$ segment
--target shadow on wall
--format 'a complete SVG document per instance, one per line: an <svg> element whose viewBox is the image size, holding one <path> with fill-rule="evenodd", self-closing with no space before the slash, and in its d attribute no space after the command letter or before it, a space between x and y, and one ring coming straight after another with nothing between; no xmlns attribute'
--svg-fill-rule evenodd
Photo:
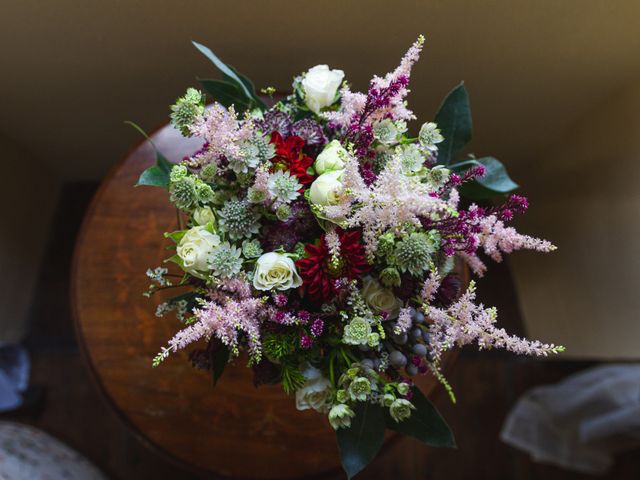
<svg viewBox="0 0 640 480"><path fill-rule="evenodd" d="M24 149L0 135L0 155L2 167L3 184L0 190L0 209L3 226L0 238L0 270L2 274L0 282L0 345L18 343L26 332L30 305L41 259L49 233L50 224L60 185L58 178L44 165L32 156Z"/></svg>
<svg viewBox="0 0 640 480"><path fill-rule="evenodd" d="M544 232L545 236L560 248L555 252L544 256L517 254L511 258L524 316L530 336L565 345L568 349L562 357L612 359L639 359L640 351L637 340L640 336L640 297L637 293L637 281L640 270L640 101L640 83L636 83L586 115L553 148L529 165L527 171L527 193L531 195L532 207L519 225L522 232Z"/></svg>

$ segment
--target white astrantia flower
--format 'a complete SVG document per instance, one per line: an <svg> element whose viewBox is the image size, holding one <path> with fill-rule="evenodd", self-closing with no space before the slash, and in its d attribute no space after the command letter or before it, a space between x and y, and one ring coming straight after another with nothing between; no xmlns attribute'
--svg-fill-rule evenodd
<svg viewBox="0 0 640 480"><path fill-rule="evenodd" d="M259 164L261 160L261 152L259 146L250 141L247 141L243 143L241 148L242 154L241 156L233 157L229 159L229 166L236 174L245 173L252 169L255 169Z"/></svg>
<svg viewBox="0 0 640 480"><path fill-rule="evenodd" d="M338 203L341 194L343 190L343 185L340 180L345 170L335 170L333 171L328 171L317 177L311 185L309 191L309 199L311 203L322 206L327 205L334 205Z"/></svg>
<svg viewBox="0 0 640 480"><path fill-rule="evenodd" d="M328 415L329 421L334 430L338 430L340 428L349 428L351 425L351 419L355 416L355 412L346 404L339 404L332 407Z"/></svg>
<svg viewBox="0 0 640 480"><path fill-rule="evenodd" d="M392 145L397 143L400 132L395 123L390 119L384 119L378 122L373 126L373 130L374 136L377 140L386 145Z"/></svg>
<svg viewBox="0 0 640 480"><path fill-rule="evenodd" d="M297 271L293 260L287 256L283 254L275 252L270 252L264 254L258 258L254 272L253 285L256 289L264 291L273 289L282 290L280 291L296 288L302 285L302 280Z"/></svg>
<svg viewBox="0 0 640 480"><path fill-rule="evenodd" d="M300 195L299 191L302 187L297 178L297 177L291 175L290 171L277 171L269 176L267 185L269 193L273 196L273 198L279 201L287 203L295 199Z"/></svg>
<svg viewBox="0 0 640 480"><path fill-rule="evenodd" d="M241 270L242 266L241 250L228 242L224 242L213 250L209 258L209 264L213 274L218 277L223 278L232 278L238 274Z"/></svg>
<svg viewBox="0 0 640 480"><path fill-rule="evenodd" d="M309 109L318 114L322 108L332 105L335 99L337 91L344 77L344 72L341 70L332 70L326 65L317 65L306 72L303 77L301 82L301 86L304 93L304 100Z"/></svg>
<svg viewBox="0 0 640 480"><path fill-rule="evenodd" d="M402 172L406 175L410 175L418 173L424 170L424 166L425 158L422 151L414 144L409 144L396 151L400 153Z"/></svg>
<svg viewBox="0 0 640 480"><path fill-rule="evenodd" d="M311 366L307 366L302 372L306 380L305 384L301 388L296 391L296 408L299 410L313 409L322 413L328 413L330 408L331 388L331 382L323 376L320 370Z"/></svg>
<svg viewBox="0 0 640 480"><path fill-rule="evenodd" d="M199 278L205 278L209 268L209 258L212 251L220 245L221 241L219 236L210 232L205 226L197 226L190 229L182 238L178 244L176 252L182 263L184 270L193 275Z"/></svg>
<svg viewBox="0 0 640 480"><path fill-rule="evenodd" d="M319 154L314 163L314 170L320 175L329 171L340 170L344 169L346 159L348 154L345 148L341 145L339 141L334 139L326 145L322 152Z"/></svg>
<svg viewBox="0 0 640 480"><path fill-rule="evenodd" d="M441 132L436 123L428 122L423 124L420 130L418 138L420 143L422 147L431 152L435 152L438 149L437 144L443 142L444 138L441 134Z"/></svg>
<svg viewBox="0 0 640 480"><path fill-rule="evenodd" d="M415 406L409 401L405 399L397 399L389 406L389 414L397 424L398 423L410 417L413 409L415 411Z"/></svg>

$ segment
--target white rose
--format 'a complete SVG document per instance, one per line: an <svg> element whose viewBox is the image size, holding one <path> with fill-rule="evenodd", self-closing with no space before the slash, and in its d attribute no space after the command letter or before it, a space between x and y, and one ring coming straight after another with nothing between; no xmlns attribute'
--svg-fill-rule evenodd
<svg viewBox="0 0 640 480"><path fill-rule="evenodd" d="M309 199L313 204L320 205L334 205L338 203L341 194L343 190L343 185L340 180L340 179L345 170L332 170L324 173L318 177L316 179L311 185L309 191Z"/></svg>
<svg viewBox="0 0 640 480"><path fill-rule="evenodd" d="M377 281L367 276L364 281L364 287L362 291L362 294L367 304L374 312L379 313L385 312L390 319L397 317L402 306L402 301L395 296L392 290L384 287Z"/></svg>
<svg viewBox="0 0 640 480"><path fill-rule="evenodd" d="M183 237L180 241L177 247L177 255L182 261L184 270L200 278L204 277L203 273L209 270L208 260L211 253L214 248L220 245L221 241L219 236L212 233L203 226L197 226L190 229Z"/></svg>
<svg viewBox="0 0 640 480"><path fill-rule="evenodd" d="M257 261L254 274L253 285L257 290L271 290L269 289L285 290L298 287L302 284L302 280L297 272L294 262L286 255L274 252L264 253Z"/></svg>
<svg viewBox="0 0 640 480"><path fill-rule="evenodd" d="M331 392L331 382L323 376L319 369L309 366L302 372L307 381L300 389L296 391L296 408L299 410L306 410L310 408L322 413L327 413L329 410L329 400Z"/></svg>
<svg viewBox="0 0 640 480"><path fill-rule="evenodd" d="M345 162L344 160L348 154L345 148L340 143L338 140L332 140L317 157L314 164L314 169L319 175L329 171L345 169Z"/></svg>
<svg viewBox="0 0 640 480"><path fill-rule="evenodd" d="M304 76L301 83L305 96L305 102L309 109L318 114L322 108L329 106L333 103L338 89L344 77L344 72L341 70L330 70L327 65L317 65L309 70Z"/></svg>
<svg viewBox="0 0 640 480"><path fill-rule="evenodd" d="M215 226L216 218L214 213L210 207L201 207L196 209L193 215L193 219L195 223L201 226L208 225L206 224L210 223Z"/></svg>

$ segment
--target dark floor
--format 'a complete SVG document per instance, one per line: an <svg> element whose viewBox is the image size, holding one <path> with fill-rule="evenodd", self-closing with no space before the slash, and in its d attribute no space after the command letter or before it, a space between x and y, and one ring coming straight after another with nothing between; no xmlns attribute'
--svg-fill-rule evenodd
<svg viewBox="0 0 640 480"><path fill-rule="evenodd" d="M152 452L123 425L98 392L78 350L72 324L69 303L69 269L75 236L84 211L96 186L96 184L69 184L63 189L41 273L32 312L32 330L26 342L32 356L32 388L28 395L29 405L20 411L0 416L36 425L82 452L114 479L189 479L194 477ZM525 455L500 442L498 434L507 411L521 393L533 386L557 381L592 364L581 362L539 361L497 353L480 353L464 350L449 378L458 396L458 404L453 406L443 394L435 402L454 430L459 446L457 450L429 451L406 438L398 442L384 455L394 456L400 462L414 461L419 478L436 480L479 479L498 479L539 480L595 478L533 463ZM514 292L506 265L492 265L491 273L479 284L479 293L485 303L498 306L503 324L510 332L521 333L521 323ZM640 479L640 463L636 459L639 452L631 452L620 457L613 471L604 480ZM375 463L361 478L401 478L387 467L377 469Z"/></svg>

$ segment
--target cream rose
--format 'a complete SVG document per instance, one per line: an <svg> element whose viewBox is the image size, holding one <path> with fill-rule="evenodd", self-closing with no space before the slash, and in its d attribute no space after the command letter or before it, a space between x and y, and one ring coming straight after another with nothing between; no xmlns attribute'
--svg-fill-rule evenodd
<svg viewBox="0 0 640 480"><path fill-rule="evenodd" d="M208 263L210 254L214 248L220 245L221 241L219 236L208 231L205 226L197 226L192 228L183 236L178 245L176 253L181 260L184 270L191 274L200 278L204 278L204 273L208 271L209 267Z"/></svg>
<svg viewBox="0 0 640 480"><path fill-rule="evenodd" d="M203 226L209 223L215 225L216 218L214 213L210 207L202 207L196 209L193 215L193 219L198 225Z"/></svg>
<svg viewBox="0 0 640 480"><path fill-rule="evenodd" d="M344 77L344 72L341 70L330 70L327 65L317 65L309 70L304 76L301 83L302 88L305 96L304 100L309 109L318 114L322 108L329 106L334 102L337 91Z"/></svg>
<svg viewBox="0 0 640 480"><path fill-rule="evenodd" d="M368 306L376 313L386 313L390 319L396 318L402 305L402 301L393 294L392 290L384 287L377 281L373 278L367 277L364 281L364 287L362 291L362 294Z"/></svg>
<svg viewBox="0 0 640 480"><path fill-rule="evenodd" d="M345 148L340 143L338 140L333 140L328 144L327 144L323 150L318 156L315 161L314 166L315 171L319 174L322 174L329 171L345 169L345 162L344 160L348 154Z"/></svg>
<svg viewBox="0 0 640 480"><path fill-rule="evenodd" d="M281 290L285 290L298 287L302 284L302 280L297 272L294 262L286 255L274 252L270 252L264 254L258 258L254 274L253 285L257 290L269 290L274 289Z"/></svg>
<svg viewBox="0 0 640 480"><path fill-rule="evenodd" d="M321 371L313 367L309 366L302 371L307 382L296 392L296 408L299 410L313 409L322 413L328 413L330 406L329 402L331 391L331 383L327 378L323 377Z"/></svg>
<svg viewBox="0 0 640 480"><path fill-rule="evenodd" d="M309 200L316 205L333 205L337 204L343 189L343 185L340 180L340 179L345 170L336 170L322 173L311 185L309 191Z"/></svg>

